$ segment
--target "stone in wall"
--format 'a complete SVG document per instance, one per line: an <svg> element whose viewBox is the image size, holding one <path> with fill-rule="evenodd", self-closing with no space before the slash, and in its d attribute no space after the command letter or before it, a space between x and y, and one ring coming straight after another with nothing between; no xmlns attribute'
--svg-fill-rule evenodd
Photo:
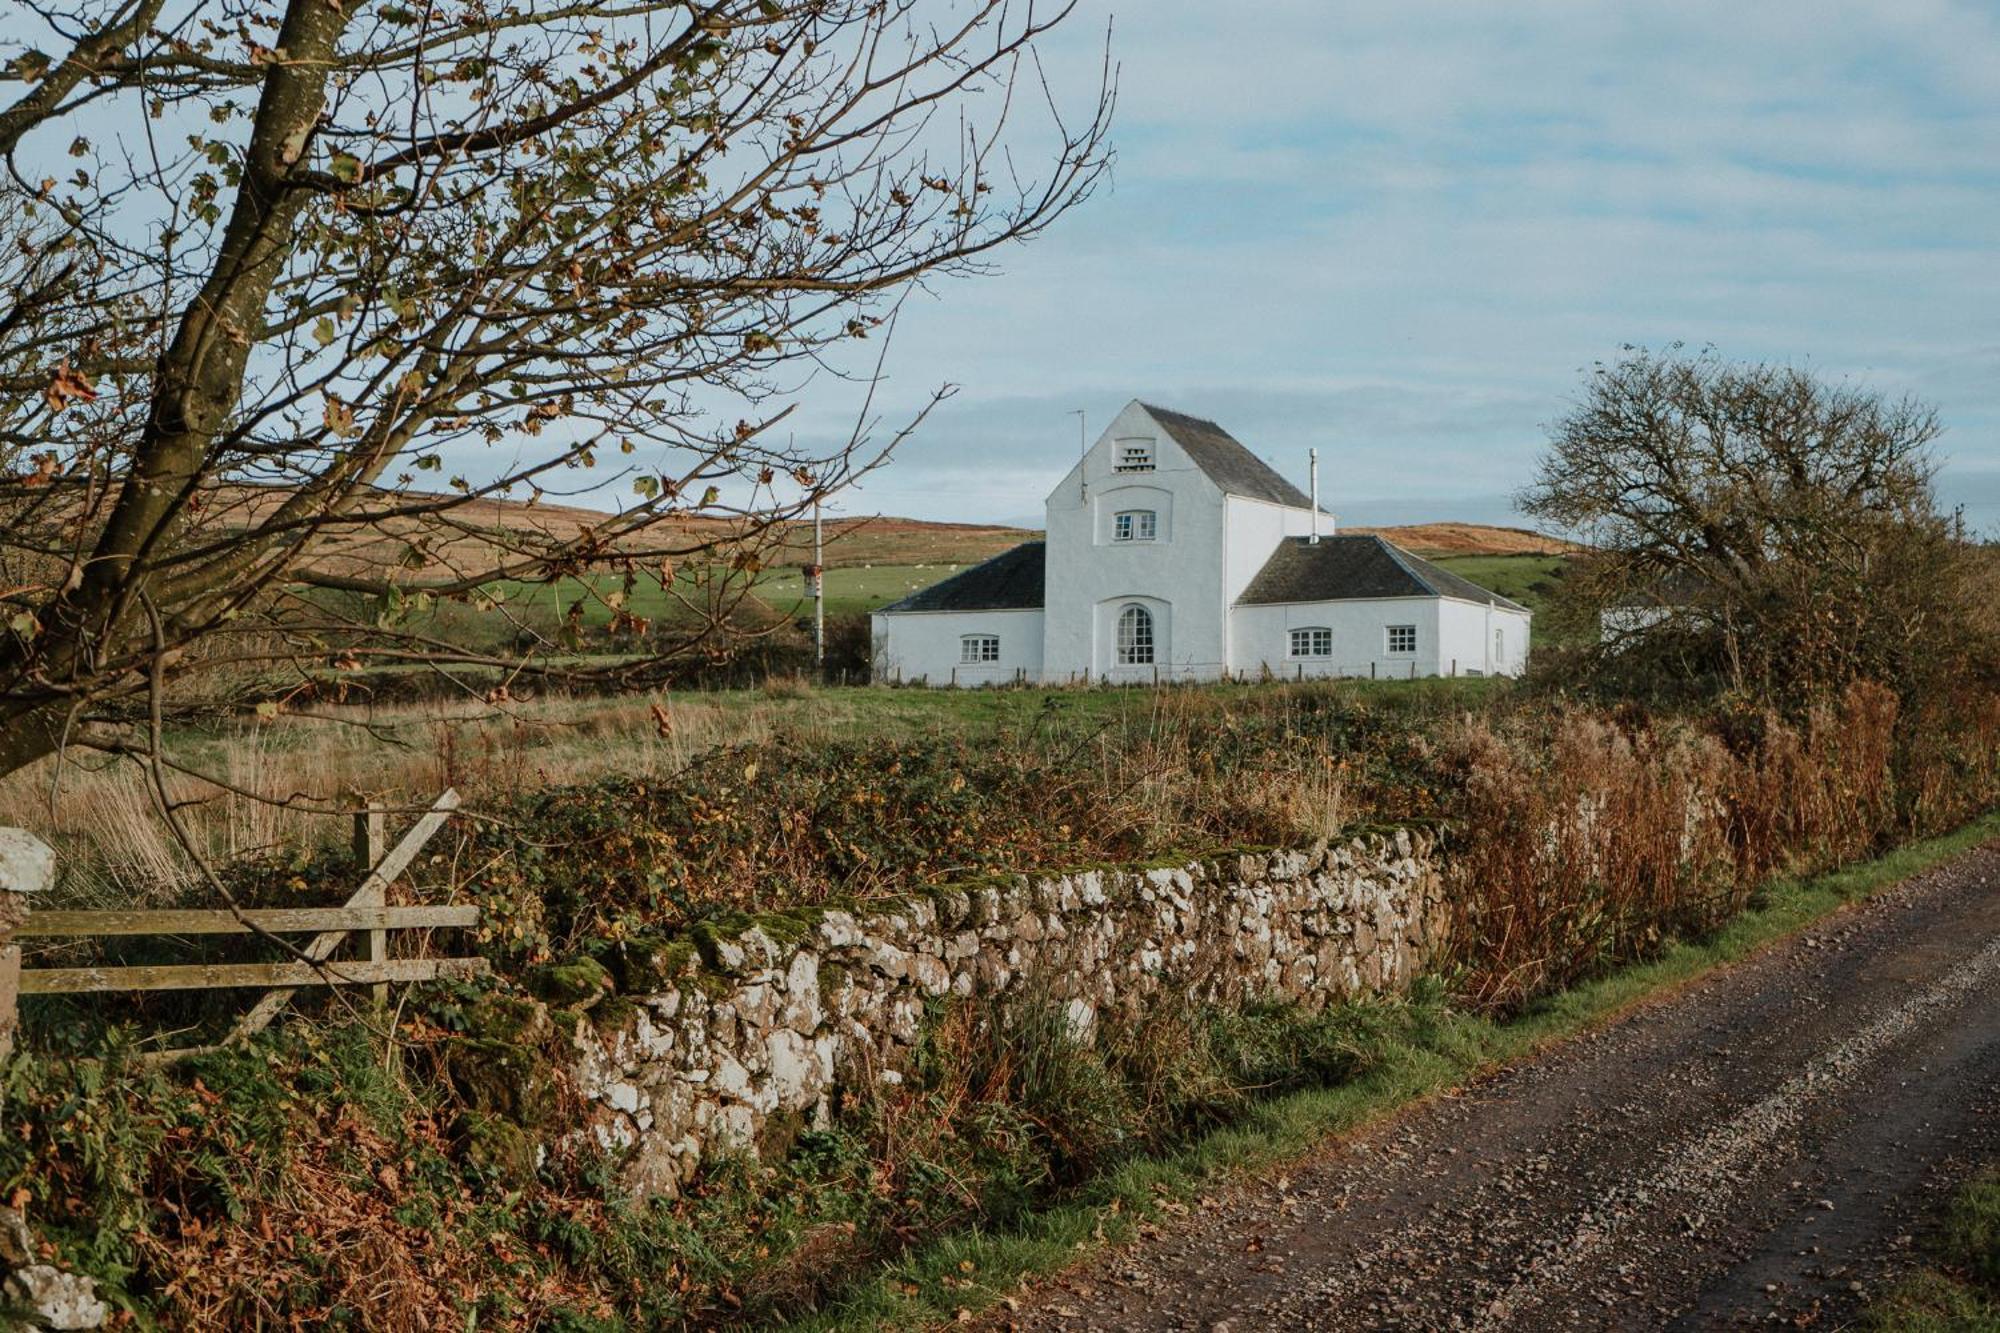
<svg viewBox="0 0 2000 1333"><path fill-rule="evenodd" d="M836 1083L896 1078L916 1040L927 1004L939 998L1001 996L1031 978L1066 1007L1079 1033L1126 1020L1166 993L1227 1006L1274 998L1315 1009L1344 998L1403 990L1437 956L1446 919L1433 841L1400 829L1301 850L1264 851L1145 870L1099 870L947 888L891 905L780 914L732 933L707 932L654 993L634 996L631 1015L604 1031L585 1021L577 1029L579 1091L596 1106L591 1130L605 1146L629 1150L629 1182L637 1193L673 1195L711 1153L781 1149L801 1125L824 1122Z"/></svg>

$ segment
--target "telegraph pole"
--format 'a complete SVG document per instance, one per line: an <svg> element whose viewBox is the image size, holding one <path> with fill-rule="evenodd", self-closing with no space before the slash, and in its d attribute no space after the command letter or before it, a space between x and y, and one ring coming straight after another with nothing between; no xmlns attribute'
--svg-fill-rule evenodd
<svg viewBox="0 0 2000 1333"><path fill-rule="evenodd" d="M1080 464L1087 457L1088 449L1086 411L1078 408L1068 414L1078 416L1079 424L1079 466L1080 498L1087 499L1087 482L1083 477Z"/></svg>
<svg viewBox="0 0 2000 1333"><path fill-rule="evenodd" d="M816 496L814 506L814 554L811 572L813 585L815 662L816 668L823 675L825 651L823 537L820 500Z"/></svg>

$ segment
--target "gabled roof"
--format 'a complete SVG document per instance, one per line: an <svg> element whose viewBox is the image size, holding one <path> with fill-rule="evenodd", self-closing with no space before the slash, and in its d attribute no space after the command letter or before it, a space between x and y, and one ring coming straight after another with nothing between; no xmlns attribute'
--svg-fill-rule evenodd
<svg viewBox="0 0 2000 1333"><path fill-rule="evenodd" d="M1194 462L1224 493L1285 506L1311 509L1310 499L1216 423L1141 402L1140 406L1154 418Z"/></svg>
<svg viewBox="0 0 2000 1333"><path fill-rule="evenodd" d="M876 610L880 613L1039 609L1044 605L1045 542L1026 542L986 561Z"/></svg>
<svg viewBox="0 0 2000 1333"><path fill-rule="evenodd" d="M1316 545L1304 537L1286 538L1276 549L1237 601L1239 605L1253 605L1399 597L1449 597L1523 612L1526 608L1412 554L1373 534L1323 535Z"/></svg>

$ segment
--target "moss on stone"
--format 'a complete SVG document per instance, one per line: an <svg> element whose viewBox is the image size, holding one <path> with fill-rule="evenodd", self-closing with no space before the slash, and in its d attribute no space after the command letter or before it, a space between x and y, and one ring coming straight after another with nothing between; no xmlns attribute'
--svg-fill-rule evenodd
<svg viewBox="0 0 2000 1333"><path fill-rule="evenodd" d="M695 945L687 939L671 939L653 935L640 935L620 942L610 956L619 990L630 995L653 994L672 988L694 962L696 953Z"/></svg>
<svg viewBox="0 0 2000 1333"><path fill-rule="evenodd" d="M686 936L707 966L725 972L734 972L734 968L727 960L727 951L742 951L741 937L753 924L753 919L745 913L733 912L702 920L690 926Z"/></svg>
<svg viewBox="0 0 2000 1333"><path fill-rule="evenodd" d="M758 1159L765 1162L782 1161L808 1126L807 1115L798 1111L778 1111L772 1113L757 1132L755 1146Z"/></svg>
<svg viewBox="0 0 2000 1333"><path fill-rule="evenodd" d="M529 991L550 1004L587 1009L596 1004L615 987L612 976L603 964L592 958L584 957L568 963L544 965L532 970L524 980Z"/></svg>
<svg viewBox="0 0 2000 1333"><path fill-rule="evenodd" d="M504 1040L460 1036L446 1046L444 1061L448 1078L468 1106L486 1115L501 1117L530 1129L548 1123L554 1116L557 1101L554 1069L541 1047Z"/></svg>
<svg viewBox="0 0 2000 1333"><path fill-rule="evenodd" d="M464 1010L464 1030L445 1043L442 1054L445 1073L468 1107L483 1113L501 1116L530 1128L552 1119L556 1105L556 1081L548 1049L554 1029L548 1006L530 997L496 992L485 995Z"/></svg>
<svg viewBox="0 0 2000 1333"><path fill-rule="evenodd" d="M797 949L813 936L825 914L825 907L809 905L759 914L751 920L750 926L761 931L781 948Z"/></svg>
<svg viewBox="0 0 2000 1333"><path fill-rule="evenodd" d="M470 1165L505 1185L518 1189L533 1184L537 1170L537 1146L532 1136L519 1125L505 1118L479 1111L468 1111L461 1114L455 1125L455 1135L461 1156Z"/></svg>
<svg viewBox="0 0 2000 1333"><path fill-rule="evenodd" d="M485 994L464 1010L465 1032L470 1038L505 1043L536 1044L551 1030L547 1006L534 998L495 991Z"/></svg>
<svg viewBox="0 0 2000 1333"><path fill-rule="evenodd" d="M594 1030L602 1035L630 1028L641 1011L639 1006L629 998L614 992L605 995L601 1001L589 1010L588 1017Z"/></svg>

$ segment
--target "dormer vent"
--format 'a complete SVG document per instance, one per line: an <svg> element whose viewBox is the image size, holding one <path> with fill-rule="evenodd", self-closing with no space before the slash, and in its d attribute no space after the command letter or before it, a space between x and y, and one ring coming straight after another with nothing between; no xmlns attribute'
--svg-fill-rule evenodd
<svg viewBox="0 0 2000 1333"><path fill-rule="evenodd" d="M1150 472L1155 470L1155 447L1152 438L1122 439L1117 442L1115 469L1119 473L1138 472Z"/></svg>

